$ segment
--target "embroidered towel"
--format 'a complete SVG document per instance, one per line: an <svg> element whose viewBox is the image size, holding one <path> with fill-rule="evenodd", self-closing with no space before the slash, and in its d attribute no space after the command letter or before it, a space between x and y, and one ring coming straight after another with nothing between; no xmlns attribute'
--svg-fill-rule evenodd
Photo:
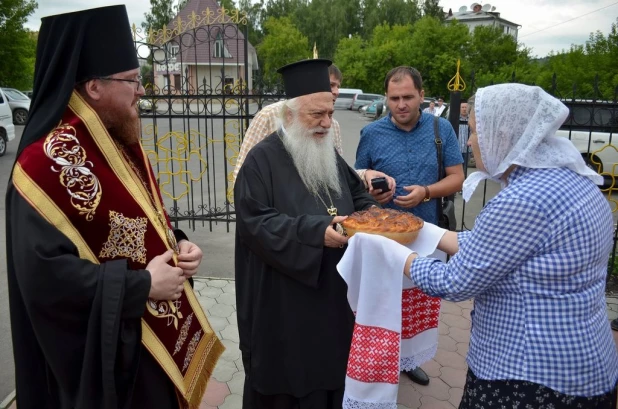
<svg viewBox="0 0 618 409"><path fill-rule="evenodd" d="M369 408L374 409L395 409L400 371L415 368L433 357L437 348L440 301L424 294L413 285L412 281L402 274L407 256L414 250L420 255L445 259L444 253L436 250L437 244L446 231L434 225L426 223L415 242L407 247L380 236L360 233L350 239L346 252L337 267L339 272L348 285L348 301L356 316L353 338L348 363L343 407L347 409Z"/></svg>

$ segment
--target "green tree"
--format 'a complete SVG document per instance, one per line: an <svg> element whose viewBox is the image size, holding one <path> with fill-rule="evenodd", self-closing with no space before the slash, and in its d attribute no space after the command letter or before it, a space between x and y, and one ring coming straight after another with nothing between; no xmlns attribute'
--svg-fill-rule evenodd
<svg viewBox="0 0 618 409"><path fill-rule="evenodd" d="M175 17L175 9L174 0L150 0L151 7L150 11L144 14L145 21L141 23L147 34L151 30L160 30L167 27L168 23Z"/></svg>
<svg viewBox="0 0 618 409"><path fill-rule="evenodd" d="M540 86L551 92L555 92L557 96L565 98L582 98L611 100L615 98L618 85L618 67L616 63L618 59L618 20L612 25L607 37L600 31L590 34L589 39L585 45L572 45L569 51L550 54L547 62L542 68L537 80ZM556 79L555 85L552 78L555 73Z"/></svg>
<svg viewBox="0 0 618 409"><path fill-rule="evenodd" d="M277 18L286 17L293 18L297 15L302 13L307 6L308 2L307 0L267 0L264 11L264 21L271 17Z"/></svg>
<svg viewBox="0 0 618 409"><path fill-rule="evenodd" d="M369 92L375 84L370 84L372 77L367 64L369 62L367 44L360 36L354 36L351 38L345 38L339 41L336 52L335 62L342 71L343 77L342 87L358 87Z"/></svg>
<svg viewBox="0 0 618 409"><path fill-rule="evenodd" d="M36 35L23 27L29 17L38 6L34 0L1 0L0 5L0 62L0 85L24 89L30 89L33 83L34 63L36 48Z"/></svg>
<svg viewBox="0 0 618 409"><path fill-rule="evenodd" d="M402 25L413 24L420 18L421 11L417 0L363 0L361 3L361 9L360 13L362 26L361 33L365 39L369 39L376 27L382 24L393 25Z"/></svg>
<svg viewBox="0 0 618 409"><path fill-rule="evenodd" d="M515 39L510 35L503 32L499 27L489 26L478 26L473 30L471 41L469 54L467 59L469 64L475 71L477 83L480 86L488 85L493 82L495 83L509 81L514 70L514 65L520 55L518 52L518 45Z"/></svg>
<svg viewBox="0 0 618 409"><path fill-rule="evenodd" d="M360 0L338 0L336 3L329 0L313 0L306 6L301 6L296 12L293 20L297 25L298 29L307 36L311 45L316 44L319 51L319 56L326 58L333 58L339 40L359 32L361 27L360 20Z"/></svg>
<svg viewBox="0 0 618 409"><path fill-rule="evenodd" d="M364 41L359 38L345 39L340 41L336 56L336 61L342 70L347 87L359 87L366 91L380 93L384 92L383 81L388 71L397 66L405 65L417 67L423 76L426 94L430 96L446 95L448 82L456 72L457 59L466 57L469 45L469 30L460 23L443 24L437 19L430 17L424 17L412 25L393 25L383 24L376 27L369 41Z"/></svg>
<svg viewBox="0 0 618 409"><path fill-rule="evenodd" d="M236 9L236 6L234 1L232 0L219 0L219 5L225 8L226 9Z"/></svg>
<svg viewBox="0 0 618 409"><path fill-rule="evenodd" d="M264 75L263 80L267 83L273 83L277 81L278 77L276 72L278 68L289 63L303 59L310 58L312 54L307 37L303 35L294 25L289 17L277 18L270 17L264 24L265 36L262 42L258 45L257 49L261 62L262 71Z"/></svg>
<svg viewBox="0 0 618 409"><path fill-rule="evenodd" d="M423 15L433 17L443 22L445 18L443 9L439 4L439 0L424 0L423 7Z"/></svg>
<svg viewBox="0 0 618 409"><path fill-rule="evenodd" d="M175 12L177 13L181 11L187 4L190 1L188 0L178 0L177 4L174 7Z"/></svg>
<svg viewBox="0 0 618 409"><path fill-rule="evenodd" d="M414 32L411 39L411 45L407 63L415 67L422 73L426 96L443 96L448 98L448 90L447 85L456 72L458 58L462 60L462 71L466 71L465 58L469 51L470 37L468 28L462 24L455 22L444 24L438 19L431 17L423 17L414 26Z"/></svg>
<svg viewBox="0 0 618 409"><path fill-rule="evenodd" d="M243 11L247 14L248 32L248 38L250 43L255 46L260 43L264 35L262 29L263 7L263 0L259 0L259 2L248 0L239 0L239 10Z"/></svg>

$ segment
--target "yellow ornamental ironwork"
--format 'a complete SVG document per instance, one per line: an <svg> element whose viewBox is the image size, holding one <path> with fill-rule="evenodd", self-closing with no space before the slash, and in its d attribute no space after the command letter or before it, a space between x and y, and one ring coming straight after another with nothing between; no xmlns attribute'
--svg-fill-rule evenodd
<svg viewBox="0 0 618 409"><path fill-rule="evenodd" d="M451 91L453 92L458 91L460 92L465 90L466 86L466 85L463 79L460 74L460 59L458 59L457 62L457 70L456 74L449 82L447 88Z"/></svg>
<svg viewBox="0 0 618 409"><path fill-rule="evenodd" d="M317 45L314 41L313 54L313 59L318 59L318 54Z"/></svg>
<svg viewBox="0 0 618 409"><path fill-rule="evenodd" d="M618 163L611 163L611 173L604 169L601 173L602 164L599 159L600 157L606 149L613 149L614 153L606 152L604 156L609 157L615 157L618 152L618 147L612 144L606 144L606 145L590 154L590 161L594 170L602 176L611 178L612 181L610 186L600 190L603 192L607 193L607 199L610 203L612 212L616 212L618 209L618 200L615 198L614 193L618 188L616 185L616 176L618 176ZM609 163L606 162L605 169Z"/></svg>
<svg viewBox="0 0 618 409"><path fill-rule="evenodd" d="M224 154L228 171L226 177L229 182L227 191L224 191L229 202L233 204L233 171L239 154L241 142L240 134L243 124L241 120L226 120L223 139L214 139L195 129L191 129L186 132L172 130L162 135L158 135L158 128L154 125L149 125L143 128L142 137L142 145L151 163L157 174L162 195L176 201L189 197L194 184L202 181L209 168L208 152L219 152L224 150ZM230 109L231 102L226 104L226 109Z"/></svg>
<svg viewBox="0 0 618 409"><path fill-rule="evenodd" d="M188 31L204 26L220 24L226 24L247 25L248 21L247 12L234 9L227 9L222 7L214 11L208 7L199 13L192 12L185 21L179 16L167 26L159 29L155 29L151 28L148 32L133 25L133 35L134 41L145 41L150 44L163 44L180 35Z"/></svg>
<svg viewBox="0 0 618 409"><path fill-rule="evenodd" d="M142 140L143 147L149 158L152 165L157 172L161 193L173 200L179 200L188 195L191 190L191 182L199 182L208 169L208 164L206 156L207 145L215 143L216 141L197 131L192 129L186 132L176 131L170 131L155 139L157 132L156 126L150 125L143 129Z"/></svg>

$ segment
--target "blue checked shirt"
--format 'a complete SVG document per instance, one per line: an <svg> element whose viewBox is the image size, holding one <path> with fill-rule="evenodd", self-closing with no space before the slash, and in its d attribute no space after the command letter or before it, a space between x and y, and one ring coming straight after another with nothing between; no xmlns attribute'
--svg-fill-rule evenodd
<svg viewBox="0 0 618 409"><path fill-rule="evenodd" d="M471 369L479 378L489 380L507 379L524 380L544 385L565 394L577 396L593 396L610 392L618 380L618 356L606 313L605 286L608 259L612 246L613 222L609 205L597 187L591 181L567 169L537 169L517 168L508 178L508 185L485 206L477 218L473 230L458 234L459 251L446 265L430 258L418 258L412 263L411 278L427 294L455 301L474 298L470 346L467 360Z"/></svg>
<svg viewBox="0 0 618 409"><path fill-rule="evenodd" d="M396 179L396 187L395 196L404 196L410 193L404 190L404 186L418 185L422 186L435 184L438 180L437 156L433 124L434 116L428 113L422 113L415 127L409 132L403 130L393 124L390 112L389 115L364 127L361 131L361 138L357 149L355 169L371 169L383 172ZM450 123L441 117L439 121L439 130L442 143L442 159L444 168L464 163L458 144L457 137ZM436 198L427 202L423 202L413 208L407 209L398 206L392 201L384 206L390 208L410 212L426 221L436 224L438 220Z"/></svg>

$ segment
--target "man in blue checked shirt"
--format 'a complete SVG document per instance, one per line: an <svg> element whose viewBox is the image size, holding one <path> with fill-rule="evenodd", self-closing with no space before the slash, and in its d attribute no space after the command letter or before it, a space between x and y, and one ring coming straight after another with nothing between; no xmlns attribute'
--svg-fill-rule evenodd
<svg viewBox="0 0 618 409"><path fill-rule="evenodd" d="M437 224L438 220L438 206L435 199L451 195L461 190L464 177L462 164L463 160L454 130L447 120L439 118L439 131L442 142L442 163L438 164L434 127L434 115L421 111L420 106L424 98L421 74L415 68L403 66L392 69L386 76L385 83L386 100L390 111L389 115L364 127L361 132L361 137L357 151L355 167L380 171L394 178L396 182L395 193L389 192L386 200L379 200L383 206L410 212L426 221ZM424 385L429 384L429 378L422 369L418 368L406 373L412 381ZM438 166L443 167L445 178L438 180Z"/></svg>

